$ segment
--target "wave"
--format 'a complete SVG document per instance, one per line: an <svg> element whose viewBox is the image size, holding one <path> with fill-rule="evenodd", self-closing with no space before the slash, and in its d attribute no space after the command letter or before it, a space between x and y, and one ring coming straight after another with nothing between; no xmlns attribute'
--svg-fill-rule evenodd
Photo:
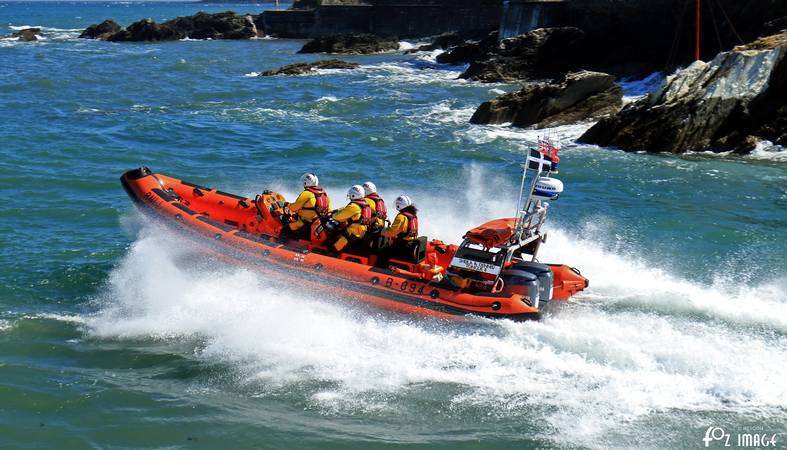
<svg viewBox="0 0 787 450"><path fill-rule="evenodd" d="M30 28L38 28L42 31L36 35L38 39L36 42L52 40L57 41L62 41L76 39L83 30L84 29L75 29L51 27L37 25L33 26L23 25L8 25L8 28L12 31L18 31ZM1 40L5 42L13 41L27 44L28 42L17 41L17 38L5 38Z"/></svg>
<svg viewBox="0 0 787 450"><path fill-rule="evenodd" d="M29 25L22 25L18 26L12 25L8 25L8 28L14 31L20 31L24 29L33 28L38 28L45 32L81 32L85 30L76 28L65 28L49 27L38 25L31 26Z"/></svg>
<svg viewBox="0 0 787 450"><path fill-rule="evenodd" d="M239 118L250 121L263 121L273 119L279 119L296 120L316 123L329 121L340 122L341 120L334 117L322 116L317 110L299 111L292 109L286 109L258 107L234 107L221 109L216 113L220 116L232 118ZM215 112L209 112L211 115Z"/></svg>
<svg viewBox="0 0 787 450"><path fill-rule="evenodd" d="M427 108L422 115L417 116L417 121L422 123L426 122L447 123L459 125L469 123L470 118L476 110L476 107L455 108L455 102L448 100L444 100Z"/></svg>
<svg viewBox="0 0 787 450"><path fill-rule="evenodd" d="M400 41L399 44L399 51L406 51L415 48L415 44L405 41Z"/></svg>
<svg viewBox="0 0 787 450"><path fill-rule="evenodd" d="M704 151L688 151L683 154L693 156L699 156L708 158L729 159L737 160L744 159L777 162L787 162L787 147L776 145L766 139L758 142L754 149L749 153L744 155L740 155L731 150L722 152Z"/></svg>
<svg viewBox="0 0 787 450"><path fill-rule="evenodd" d="M762 286L738 286L721 278L712 283L691 282L623 251L604 249L599 240L577 236L603 236L603 231L552 228L541 260L559 261L580 267L592 282L588 292L536 323L480 321L477 325L434 322L360 310L321 294L273 287L268 280L248 269L203 262L193 256L192 247L151 227L144 227L128 253L111 275L95 314L85 317L87 331L97 338L197 339L199 359L227 364L239 373L239 384L263 396L298 395L310 407L326 414L401 415L416 407L425 388L439 409L470 417L480 414L513 424L532 420L539 424L540 431L561 445L605 447L608 434L636 430L638 420L668 410L743 412L755 409L767 417L777 417L787 400L787 393L774 380L787 378L787 279ZM486 186L502 184L478 168L468 168L465 198L446 199L420 192L413 193L422 210L424 231L452 243L466 230L487 219L510 214L511 201L490 201ZM460 206L467 204L482 205L470 214ZM382 192L389 197L400 190Z"/></svg>
<svg viewBox="0 0 787 450"><path fill-rule="evenodd" d="M758 143L753 151L748 155L746 157L751 159L767 161L782 162L787 162L787 147L775 145L772 142L765 140L758 142Z"/></svg>
<svg viewBox="0 0 787 450"><path fill-rule="evenodd" d="M461 71L452 66L446 67L434 67L428 66L424 67L411 63L403 63L385 62L383 63L368 65L363 65L353 71L364 73L368 78L373 80L378 79L383 80L387 83L404 83L411 85L449 83L463 84L468 81L458 78Z"/></svg>
<svg viewBox="0 0 787 450"><path fill-rule="evenodd" d="M464 132L467 138L477 144L485 144L500 139L531 145L536 142L541 138L548 137L557 145L561 147L571 145L595 123L594 121L586 121L551 128L539 129L522 128L514 127L509 124L489 125L477 125L470 128Z"/></svg>
<svg viewBox="0 0 787 450"><path fill-rule="evenodd" d="M659 72L655 72L642 79L624 79L617 82L623 88L625 97L640 97L656 90L662 83L665 77L663 73Z"/></svg>

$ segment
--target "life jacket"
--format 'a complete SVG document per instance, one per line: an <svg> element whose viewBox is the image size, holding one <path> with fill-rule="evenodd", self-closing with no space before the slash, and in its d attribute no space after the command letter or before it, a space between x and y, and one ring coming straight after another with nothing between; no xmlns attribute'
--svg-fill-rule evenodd
<svg viewBox="0 0 787 450"><path fill-rule="evenodd" d="M366 197L372 199L375 203L376 213L376 217L383 220L387 219L387 209L384 201L376 192L371 194Z"/></svg>
<svg viewBox="0 0 787 450"><path fill-rule="evenodd" d="M315 206L312 208L301 208L306 209L314 210L318 216L323 217L327 217L330 213L328 206L328 199L327 195L323 189L319 187L306 187L306 190L314 194L315 198Z"/></svg>
<svg viewBox="0 0 787 450"><path fill-rule="evenodd" d="M407 237L414 238L418 238L418 220L417 216L411 213L403 212L399 213L403 215L408 218L408 224L407 231L400 233L398 237L401 238Z"/></svg>
<svg viewBox="0 0 787 450"><path fill-rule="evenodd" d="M356 223L367 226L372 223L372 210L368 203L363 199L353 200L351 203L355 204L361 208L361 214L359 219L355 220L350 220L350 223Z"/></svg>

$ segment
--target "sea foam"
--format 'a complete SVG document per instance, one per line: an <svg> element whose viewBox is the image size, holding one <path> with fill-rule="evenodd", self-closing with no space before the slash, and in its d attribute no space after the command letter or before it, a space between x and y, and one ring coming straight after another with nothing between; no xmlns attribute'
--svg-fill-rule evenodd
<svg viewBox="0 0 787 450"><path fill-rule="evenodd" d="M550 238L540 259L578 266L592 282L587 291L538 322L482 321L481 327L410 319L352 307L353 303L293 287L274 287L268 278L248 268L203 263L193 256L194 248L152 226L145 226L125 257L111 275L96 312L85 319L88 331L97 338L196 339L200 344L194 358L227 364L239 373L238 383L262 396L299 395L309 407L327 414L406 415L415 394L427 385L441 408L459 415L480 409L503 421L539 420L559 444L601 448L611 432L635 432L637 419L668 410L741 412L756 409L767 415L777 414L787 401L787 393L774 381L787 377L785 279L760 286L736 286L721 280L705 283L689 281L627 253L606 251L586 230L549 228ZM495 178L472 166L461 179L469 180L464 198L447 199L416 191L425 233L454 243L464 231L490 218L511 215L511 200L489 201L488 187ZM470 213L460 205L482 205ZM388 189L382 193L389 198L401 189Z"/></svg>

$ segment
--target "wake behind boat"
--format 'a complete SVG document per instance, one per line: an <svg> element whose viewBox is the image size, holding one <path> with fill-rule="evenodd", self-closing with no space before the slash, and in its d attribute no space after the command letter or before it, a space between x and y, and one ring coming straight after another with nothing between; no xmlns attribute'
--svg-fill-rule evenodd
<svg viewBox="0 0 787 450"><path fill-rule="evenodd" d="M198 185L143 168L128 171L120 177L124 189L144 213L187 235L201 244L239 263L256 262L255 267L289 283L323 290L327 288L336 294L389 309L410 313L458 319L469 314L492 318L527 319L537 318L552 301L565 301L588 286L588 281L576 269L560 264L544 264L537 262L537 253L546 236L542 229L549 206L547 200L556 200L564 188L560 181L545 175L557 165L556 150L549 146L554 152L531 150L522 175L522 185L517 206L517 217L492 220L467 232L458 246L422 236L414 241L411 254L387 257L375 246L353 246L339 253L332 252L325 242L326 231L322 230L308 238L295 238L283 232L285 226L282 217L287 204L281 194L267 190L253 199Z"/></svg>

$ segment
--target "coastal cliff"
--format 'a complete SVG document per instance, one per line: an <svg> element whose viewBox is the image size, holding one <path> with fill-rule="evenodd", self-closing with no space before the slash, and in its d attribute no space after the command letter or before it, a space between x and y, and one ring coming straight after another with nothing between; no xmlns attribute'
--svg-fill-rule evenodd
<svg viewBox="0 0 787 450"><path fill-rule="evenodd" d="M670 71L694 61L696 19L695 0L507 0L501 27L501 38L509 38L538 28L575 26L586 34L579 57L579 65L588 69L613 73L620 77L643 77L655 71ZM700 59L711 60L717 53L754 40L760 36L775 33L787 27L787 1L781 0L742 1L738 0L703 0L700 4Z"/></svg>
<svg viewBox="0 0 787 450"><path fill-rule="evenodd" d="M580 142L616 147L631 151L682 153L686 151L734 151L742 154L751 151L760 140L768 140L780 145L787 145L787 31L720 53L709 63L698 61L668 77L659 89L639 101L628 105L616 115L603 119L581 136Z"/></svg>

